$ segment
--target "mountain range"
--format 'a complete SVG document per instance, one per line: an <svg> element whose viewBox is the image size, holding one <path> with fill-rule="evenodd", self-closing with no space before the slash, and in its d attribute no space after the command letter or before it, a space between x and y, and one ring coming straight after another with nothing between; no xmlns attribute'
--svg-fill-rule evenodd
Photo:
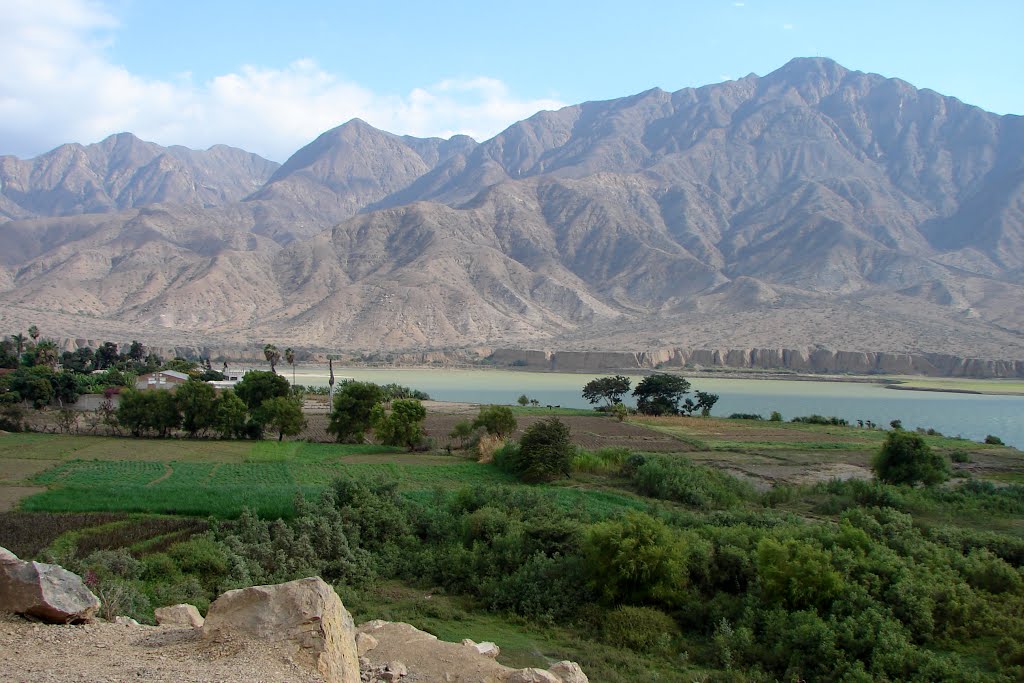
<svg viewBox="0 0 1024 683"><path fill-rule="evenodd" d="M773 73L669 93L656 88L628 97L540 112L486 141L395 136L355 119L323 134L279 165L241 150L219 145L205 151L160 147L123 132L91 146L68 144L33 159L0 158L0 325L13 331L32 325L85 337L140 337L165 343L254 344L271 341L309 349L382 351L492 347L630 351L666 347L807 347L1024 359L1024 117L994 114L897 79L851 71L828 59L795 59Z"/></svg>

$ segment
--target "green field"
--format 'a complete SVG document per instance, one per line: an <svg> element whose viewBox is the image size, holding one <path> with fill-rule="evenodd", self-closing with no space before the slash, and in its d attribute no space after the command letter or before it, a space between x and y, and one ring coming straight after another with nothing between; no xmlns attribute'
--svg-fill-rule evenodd
<svg viewBox="0 0 1024 683"><path fill-rule="evenodd" d="M334 584L357 619L403 620L453 642L465 637L498 642L509 666L542 666L559 659L579 660L593 681L661 680L667 683L806 680L1015 681L1024 673L1024 456L1014 449L937 436L923 437L953 467L953 480L935 487L889 485L871 481L870 461L889 433L880 429L708 418L632 418L624 426L605 416L573 417L574 435L594 450L576 452L572 477L540 485L524 485L495 465L478 463L471 454L417 453L374 445L7 434L0 436L0 491L25 491L16 511L0 512L0 544L95 576L121 598L107 609L151 621L154 606L189 601L202 609L223 589L319 574Z"/></svg>

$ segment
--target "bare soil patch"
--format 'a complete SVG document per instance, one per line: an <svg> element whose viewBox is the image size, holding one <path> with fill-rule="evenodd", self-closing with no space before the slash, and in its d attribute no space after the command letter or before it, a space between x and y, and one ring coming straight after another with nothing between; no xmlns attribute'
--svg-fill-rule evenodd
<svg viewBox="0 0 1024 683"><path fill-rule="evenodd" d="M34 459L5 458L0 460L0 484L13 484L25 482L35 475L53 466L52 462Z"/></svg>
<svg viewBox="0 0 1024 683"><path fill-rule="evenodd" d="M45 491L45 487L0 485L0 512L12 510L16 507L18 502L22 499L35 494Z"/></svg>

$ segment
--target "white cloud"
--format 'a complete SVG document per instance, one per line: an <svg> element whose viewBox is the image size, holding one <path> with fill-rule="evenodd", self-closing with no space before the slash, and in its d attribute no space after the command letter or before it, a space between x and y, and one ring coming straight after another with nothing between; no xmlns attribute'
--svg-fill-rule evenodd
<svg viewBox="0 0 1024 683"><path fill-rule="evenodd" d="M563 106L558 100L519 98L500 80L484 77L440 80L403 94L381 93L323 70L314 60L300 59L279 67L247 65L204 82L195 82L187 70L171 80L146 79L107 59L103 48L118 22L102 6L88 0L5 0L4 21L0 23L0 42L4 47L4 68L0 70L0 154L34 156L67 141L92 142L122 130L162 144L180 144L201 149L220 142L240 147L280 161L327 129L356 116L390 132L421 136L467 134L481 140L538 111Z"/></svg>
<svg viewBox="0 0 1024 683"><path fill-rule="evenodd" d="M782 25L782 29L785 30L790 30L794 29L794 25L790 23L786 23Z"/></svg>

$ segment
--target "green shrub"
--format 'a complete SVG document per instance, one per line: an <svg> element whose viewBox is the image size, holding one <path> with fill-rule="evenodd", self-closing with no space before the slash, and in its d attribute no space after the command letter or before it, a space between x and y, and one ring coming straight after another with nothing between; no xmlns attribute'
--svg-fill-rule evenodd
<svg viewBox="0 0 1024 683"><path fill-rule="evenodd" d="M951 461L955 463L971 463L972 459L970 453L963 449L956 449L949 453Z"/></svg>
<svg viewBox="0 0 1024 683"><path fill-rule="evenodd" d="M1004 445L1004 443L999 436L992 435L987 435L984 440L984 444L995 445Z"/></svg>
<svg viewBox="0 0 1024 683"><path fill-rule="evenodd" d="M769 421L774 422L779 422L783 421L783 417L779 411L773 411L770 416Z"/></svg>
<svg viewBox="0 0 1024 683"><path fill-rule="evenodd" d="M759 414L743 413L733 413L728 416L728 420L729 419L759 420L758 421L765 419Z"/></svg>
<svg viewBox="0 0 1024 683"><path fill-rule="evenodd" d="M606 447L593 451L579 449L573 457L572 465L573 471L597 474L608 474L620 472L623 465L632 453L627 447Z"/></svg>
<svg viewBox="0 0 1024 683"><path fill-rule="evenodd" d="M510 407L504 406L490 405L481 407L478 415L473 424L473 428L483 428L488 434L502 438L510 435L517 429L517 421Z"/></svg>
<svg viewBox="0 0 1024 683"><path fill-rule="evenodd" d="M571 442L569 427L556 417L551 417L532 424L526 431L520 440L515 457L509 461L513 473L525 482L534 483L570 477L575 448Z"/></svg>
<svg viewBox="0 0 1024 683"><path fill-rule="evenodd" d="M608 612L601 626L600 633L601 640L611 645L628 648L637 652L651 654L667 654L680 633L680 629L672 617L653 607L622 605Z"/></svg>
<svg viewBox="0 0 1024 683"><path fill-rule="evenodd" d="M929 447L919 434L896 430L887 433L885 442L872 461L873 470L880 480L895 484L914 484L920 482L930 486L948 480L950 472L949 464Z"/></svg>
<svg viewBox="0 0 1024 683"><path fill-rule="evenodd" d="M636 469L632 479L639 492L647 496L679 502L692 507L708 509L734 507L745 499L754 497L753 487L719 470L694 464L684 458L677 456L649 455Z"/></svg>

